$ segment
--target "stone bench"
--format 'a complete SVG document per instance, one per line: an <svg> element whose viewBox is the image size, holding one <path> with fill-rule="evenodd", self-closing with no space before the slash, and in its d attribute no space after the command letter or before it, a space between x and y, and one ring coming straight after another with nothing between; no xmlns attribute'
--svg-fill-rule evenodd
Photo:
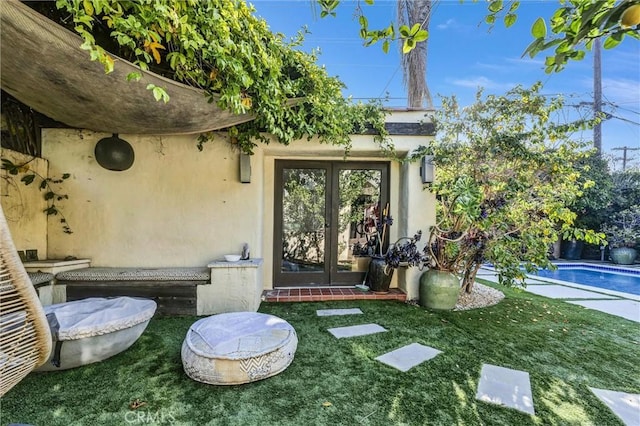
<svg viewBox="0 0 640 426"><path fill-rule="evenodd" d="M91 267L60 272L56 276L57 284L66 286L66 297L68 301L83 299L89 297L114 297L121 296L140 297L152 299L158 304L158 315L196 315L197 289L198 285L210 284L211 277L210 270L206 267L143 268Z"/></svg>
<svg viewBox="0 0 640 426"><path fill-rule="evenodd" d="M35 272L31 273L27 273L34 287L38 288L39 287L45 284L50 284L55 278L53 274L49 273L39 272Z"/></svg>
<svg viewBox="0 0 640 426"><path fill-rule="evenodd" d="M45 306L50 305L54 303L54 288L55 278L54 274L46 272L28 272L28 275L35 289L39 299L42 305Z"/></svg>

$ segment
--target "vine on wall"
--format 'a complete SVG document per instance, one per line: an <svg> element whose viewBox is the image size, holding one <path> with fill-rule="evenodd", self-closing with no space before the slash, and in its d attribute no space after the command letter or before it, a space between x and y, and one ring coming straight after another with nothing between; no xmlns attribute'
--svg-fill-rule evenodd
<svg viewBox="0 0 640 426"><path fill-rule="evenodd" d="M9 180L17 179L21 175L20 180L26 187L35 183L43 194L44 199L47 203L47 207L42 211L48 216L57 216L64 232L68 234L73 233L64 215L60 210L58 204L67 199L69 195L58 192L54 189L52 185L57 185L62 183L71 176L67 172L58 177L54 178L41 176L41 174L28 167L31 160L21 164L16 164L5 158L1 158L1 169L6 170L8 175L2 177Z"/></svg>

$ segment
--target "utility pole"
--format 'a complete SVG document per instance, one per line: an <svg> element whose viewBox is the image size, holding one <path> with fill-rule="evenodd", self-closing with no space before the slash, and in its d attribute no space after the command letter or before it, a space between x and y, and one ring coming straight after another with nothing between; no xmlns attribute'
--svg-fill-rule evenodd
<svg viewBox="0 0 640 426"><path fill-rule="evenodd" d="M601 43L599 38L594 39L594 116L598 117L602 110L602 85L601 62ZM601 156L602 148L602 134L601 123L599 122L595 125L593 134L594 142L593 140L597 155Z"/></svg>
<svg viewBox="0 0 640 426"><path fill-rule="evenodd" d="M640 148L633 148L625 146L623 147L619 147L611 149L614 150L621 150L623 151L623 155L622 159L623 161L623 165L622 170L625 171L628 158L627 155L627 151L635 151L640 150Z"/></svg>

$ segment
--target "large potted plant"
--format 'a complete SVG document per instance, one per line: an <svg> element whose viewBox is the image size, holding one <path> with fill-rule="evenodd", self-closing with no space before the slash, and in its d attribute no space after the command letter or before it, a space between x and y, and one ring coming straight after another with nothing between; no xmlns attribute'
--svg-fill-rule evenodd
<svg viewBox="0 0 640 426"><path fill-rule="evenodd" d="M636 247L640 239L640 206L636 205L628 209L619 212L613 215L610 220L602 226L602 230L605 234L610 247L610 257L613 262L617 264L629 265L634 263L638 255Z"/></svg>
<svg viewBox="0 0 640 426"><path fill-rule="evenodd" d="M563 105L562 99L550 99L539 94L541 84L536 84L531 89L515 88L503 96L483 96L479 91L475 104L460 109L455 98L442 98L442 106L433 117L438 133L435 141L415 152L413 156L432 155L436 167L435 180L429 188L436 201L436 225L431 228L425 252L427 271L421 275L420 304L429 307L434 306L423 288L441 276L450 281L454 275L459 283L447 285L465 292L472 292L477 272L483 264L490 263L498 271L500 283L506 285L523 284L527 272L553 267L548 257L548 248L561 237L566 239L575 238L599 245L605 236L591 230L577 229L575 225L576 214L569 209L581 195L585 184L579 181L580 173L572 166L586 154L583 143L570 139L576 129L589 127L589 122L558 124L556 118ZM437 306L441 309L452 308L456 303L449 301L447 307Z"/></svg>
<svg viewBox="0 0 640 426"><path fill-rule="evenodd" d="M356 244L353 249L354 253L371 256L364 284L375 293L383 294L388 292L395 270L400 267L411 267L415 266L422 267L425 260L424 254L420 250L417 245L421 238L423 231L419 231L412 237L401 237L390 245L384 244L388 237L388 227L393 224L393 220L389 213L389 204L383 209L382 216L376 222L376 231L368 241L366 245Z"/></svg>

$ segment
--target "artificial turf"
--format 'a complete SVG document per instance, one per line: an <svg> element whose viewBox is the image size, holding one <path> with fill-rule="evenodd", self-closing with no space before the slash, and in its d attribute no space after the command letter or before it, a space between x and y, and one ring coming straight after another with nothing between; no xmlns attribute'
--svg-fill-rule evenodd
<svg viewBox="0 0 640 426"><path fill-rule="evenodd" d="M622 425L621 421L587 388L592 387L640 394L640 325L628 320L513 289L502 289L507 297L496 306L462 312L435 312L397 301L358 301L303 303L263 303L259 311L282 317L295 327L300 342L293 362L284 372L265 380L237 386L212 386L192 381L183 372L179 351L185 334L197 317L154 318L141 338L128 350L106 361L67 371L31 374L0 399L0 422L39 425L116 425L139 424L215 425L598 425ZM483 363L526 371L530 374L535 416L474 399ZM377 356L414 342L438 349L444 353L403 373L375 360ZM377 322L389 332L345 339L334 339L327 328ZM316 309L360 307L362 315L316 317Z"/></svg>

